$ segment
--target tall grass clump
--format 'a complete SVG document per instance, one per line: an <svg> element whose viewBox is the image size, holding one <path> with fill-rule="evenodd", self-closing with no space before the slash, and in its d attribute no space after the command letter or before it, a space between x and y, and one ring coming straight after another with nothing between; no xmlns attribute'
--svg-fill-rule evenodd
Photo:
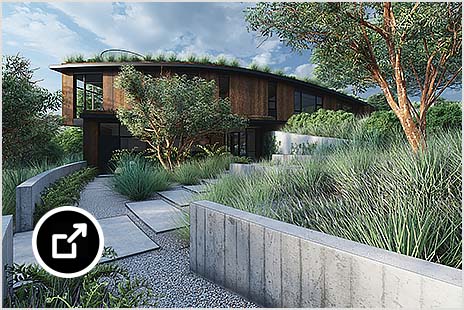
<svg viewBox="0 0 464 310"><path fill-rule="evenodd" d="M186 185L190 185L199 184L202 179L214 178L225 171L233 160L233 157L229 155L219 155L217 156L213 156L207 157L203 159L194 159L181 164L174 169L172 173L172 177L174 181Z"/></svg>
<svg viewBox="0 0 464 310"><path fill-rule="evenodd" d="M461 130L449 130L429 134L426 150L414 155L403 136L383 140L372 134L359 137L350 143L315 150L311 161L300 163L299 169L270 168L259 174L248 176L227 176L211 187L211 192L204 194L202 198L225 204L243 210L259 214L336 236L418 258L462 269L461 208Z"/></svg>
<svg viewBox="0 0 464 310"><path fill-rule="evenodd" d="M129 155L121 156L121 157L116 164L115 173L113 180L114 189L118 192L132 200L137 201L149 198L154 192L164 190L168 188L170 184L169 179L169 174L161 167L154 164L140 155Z"/></svg>

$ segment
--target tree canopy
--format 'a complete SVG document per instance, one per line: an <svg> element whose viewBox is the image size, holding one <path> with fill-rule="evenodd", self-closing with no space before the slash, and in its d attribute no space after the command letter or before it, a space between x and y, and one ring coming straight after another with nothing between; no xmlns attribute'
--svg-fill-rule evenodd
<svg viewBox="0 0 464 310"><path fill-rule="evenodd" d="M49 142L58 130L61 120L58 115L53 114L54 111L58 110L61 104L61 92L51 93L47 90L37 85L36 81L33 81L33 75L34 71L31 67L30 61L18 55L14 56L3 56L2 61L2 128L3 138L2 142L3 150L3 163L16 163L41 160L47 158L55 160L49 157L60 156L53 151L54 144Z"/></svg>
<svg viewBox="0 0 464 310"><path fill-rule="evenodd" d="M217 90L215 82L196 77L190 78L184 75L177 75L156 77L139 72L132 66L123 66L117 79L117 87L123 89L129 108L120 108L117 112L117 116L133 135L148 143L150 151L155 155L166 169L171 169L187 157L192 147L206 136L217 133L222 133L230 129L240 128L245 125L246 120L232 113L229 98L221 99L216 96Z"/></svg>
<svg viewBox="0 0 464 310"><path fill-rule="evenodd" d="M348 2L342 3L260 3L246 10L246 18L251 30L260 32L265 37L276 35L287 44L296 50L312 49L313 61L318 64L315 70L316 77L333 87L340 88L351 86L358 92L378 85L384 94L390 107L399 119L412 148L416 151L421 147L425 147L426 114L428 110L447 87L461 85L462 3L390 3ZM409 97L415 95L422 97L419 110L413 108Z"/></svg>

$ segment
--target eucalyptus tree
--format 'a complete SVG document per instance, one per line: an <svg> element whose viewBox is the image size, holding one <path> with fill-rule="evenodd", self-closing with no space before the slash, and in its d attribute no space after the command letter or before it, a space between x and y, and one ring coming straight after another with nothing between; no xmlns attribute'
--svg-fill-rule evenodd
<svg viewBox="0 0 464 310"><path fill-rule="evenodd" d="M287 44L296 50L312 49L313 62L317 64L315 71L316 77L337 88L351 86L358 92L378 85L387 99L388 104L400 121L408 141L415 152L426 147L426 116L427 112L444 90L461 84L462 62L462 2L436 3L392 3L346 2L344 3L260 3L246 10L246 19L251 30L260 32L265 38L276 35ZM410 97L420 95L420 108L413 108Z"/></svg>
<svg viewBox="0 0 464 310"><path fill-rule="evenodd" d="M170 170L187 158L192 147L206 136L211 134L222 133L230 129L241 128L246 124L246 120L231 112L231 104L228 98L223 99L216 96L216 85L214 80L208 81L199 77L188 78L184 75L176 75L156 77L139 72L132 66L123 66L117 78L117 87L123 90L128 108L118 108L117 115L122 124L126 126L132 134L148 144L149 148L165 169Z"/></svg>

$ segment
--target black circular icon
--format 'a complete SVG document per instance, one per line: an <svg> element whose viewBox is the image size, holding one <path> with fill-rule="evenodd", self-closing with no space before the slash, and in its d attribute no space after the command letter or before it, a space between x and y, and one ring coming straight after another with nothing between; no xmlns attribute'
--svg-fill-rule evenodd
<svg viewBox="0 0 464 310"><path fill-rule="evenodd" d="M78 277L88 272L97 264L101 257L104 243L102 230L96 219L89 213L81 208L73 207L62 207L51 210L40 219L33 232L33 249L36 259L43 268L50 273L56 276L67 278Z"/></svg>

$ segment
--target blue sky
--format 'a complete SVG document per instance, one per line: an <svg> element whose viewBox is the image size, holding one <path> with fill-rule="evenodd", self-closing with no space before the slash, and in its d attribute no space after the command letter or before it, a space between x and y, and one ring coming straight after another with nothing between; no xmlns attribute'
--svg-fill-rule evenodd
<svg viewBox="0 0 464 310"><path fill-rule="evenodd" d="M186 56L192 54L215 57L238 58L243 66L247 66L252 62L284 70L286 74L291 74L301 77L311 77L314 65L310 63L310 52L298 53L287 47L276 38L265 41L256 33L248 33L243 10L254 3L118 3L104 2L96 3L88 2L76 3L54 3L3 3L3 25L2 32L3 54L22 54L31 60L33 67L39 68L35 77L41 80L41 85L51 90L59 90L61 86L61 78L59 74L48 69L48 65L61 63L66 56L80 53L86 56L93 56L108 48L124 48L140 53L168 53L173 52ZM461 100L461 90L456 91L447 91L445 97L455 100ZM370 91L360 96L364 97L377 91Z"/></svg>

